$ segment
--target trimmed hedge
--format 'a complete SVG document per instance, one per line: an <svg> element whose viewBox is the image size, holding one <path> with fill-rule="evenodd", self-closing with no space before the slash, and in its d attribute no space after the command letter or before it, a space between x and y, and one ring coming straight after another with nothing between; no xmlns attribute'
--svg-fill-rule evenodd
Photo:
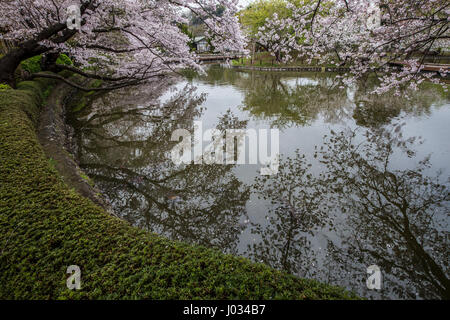
<svg viewBox="0 0 450 320"><path fill-rule="evenodd" d="M113 217L66 186L43 152L34 132L40 105L50 82L36 81L19 84L18 90L0 90L0 299L11 299L197 299L346 299L355 297L342 289L299 278L274 270L263 264L255 264L244 258L223 254L217 251L174 241L138 229L119 219ZM68 265L79 265L82 271L82 289L71 291L66 288L67 269Z"/></svg>

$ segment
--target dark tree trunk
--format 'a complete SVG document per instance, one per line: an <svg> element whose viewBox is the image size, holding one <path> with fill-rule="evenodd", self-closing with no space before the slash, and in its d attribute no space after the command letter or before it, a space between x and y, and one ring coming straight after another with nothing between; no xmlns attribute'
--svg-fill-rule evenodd
<svg viewBox="0 0 450 320"><path fill-rule="evenodd" d="M21 47L13 50L8 53L0 59L0 83L5 83L11 86L11 87L15 87L15 71L22 61L45 52L49 50L48 49L39 45L33 41L28 41Z"/></svg>
<svg viewBox="0 0 450 320"><path fill-rule="evenodd" d="M19 52L22 50L15 50L5 55L5 56L0 59L0 83L4 83L9 85L14 88L15 86L15 71L23 59L23 53Z"/></svg>
<svg viewBox="0 0 450 320"><path fill-rule="evenodd" d="M275 54L276 61L279 63L281 62L281 55L280 51L276 51Z"/></svg>
<svg viewBox="0 0 450 320"><path fill-rule="evenodd" d="M73 30L67 29L67 24L61 22L50 26L43 30L32 39L23 42L18 45L18 48L13 50L0 59L0 83L5 83L15 87L15 79L14 74L21 61L25 60L34 56L50 51L50 49L39 44L42 40L51 39L53 43L57 44L64 43L77 33L77 30ZM90 0L82 4L80 10L82 15L87 10L95 10L97 6L96 1ZM83 26L86 21L82 21Z"/></svg>
<svg viewBox="0 0 450 320"><path fill-rule="evenodd" d="M59 56L59 52L49 52L51 53L44 54L42 59L41 62L41 69L44 71L51 71L56 73L60 71L57 67L56 64L56 62Z"/></svg>
<svg viewBox="0 0 450 320"><path fill-rule="evenodd" d="M51 50L52 49L39 44L42 40L48 39L56 35L60 32L63 34L52 40L55 43L63 43L72 37L76 32L76 30L72 30L66 29L66 24L62 23L57 23L42 31L33 39L28 40L18 44L18 48L14 49L8 53L2 58L0 60L0 83L6 83L14 87L15 85L15 81L14 74L21 61L25 60L34 56L42 54Z"/></svg>

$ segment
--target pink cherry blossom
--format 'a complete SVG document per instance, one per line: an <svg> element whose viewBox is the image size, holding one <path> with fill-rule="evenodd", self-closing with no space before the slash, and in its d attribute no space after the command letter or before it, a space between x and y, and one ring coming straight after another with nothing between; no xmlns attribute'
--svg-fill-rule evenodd
<svg viewBox="0 0 450 320"><path fill-rule="evenodd" d="M18 43L17 48L0 60L1 81L10 80L13 71L21 61L38 54L65 53L73 57L78 68L71 70L87 76L91 76L117 83L136 83L187 67L201 69L196 54L191 52L188 46L189 38L178 28L179 24L187 22L183 14L189 11L201 18L207 27L207 34L212 40L213 45L219 52L234 51L242 51L246 40L241 33L236 14L238 7L238 0L50 0L6 0L0 7L0 37L7 39L12 39ZM70 30L66 24L67 8L72 5L79 5L82 17L81 30ZM222 16L212 14L219 7L225 8Z"/></svg>
<svg viewBox="0 0 450 320"><path fill-rule="evenodd" d="M395 0L334 0L330 1L312 0L297 6L288 3L291 14L288 18L279 18L275 15L267 20L265 25L258 34L258 42L281 60L286 62L294 59L298 55L310 63L316 58L321 65L333 62L337 65L349 67L348 81L352 82L374 72L379 75L380 82L376 92L381 93L392 89L397 90L406 85L413 87L430 76L422 73L424 56L442 48L448 48L450 43L449 20L450 1L444 0ZM405 66L400 70L392 66L392 62L404 62ZM441 75L445 76L447 70L442 69Z"/></svg>

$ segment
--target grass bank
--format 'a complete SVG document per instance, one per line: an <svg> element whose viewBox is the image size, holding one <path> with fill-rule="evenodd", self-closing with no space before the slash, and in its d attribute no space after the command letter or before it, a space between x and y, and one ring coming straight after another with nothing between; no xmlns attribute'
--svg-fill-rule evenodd
<svg viewBox="0 0 450 320"><path fill-rule="evenodd" d="M22 82L17 90L7 89L0 90L0 299L143 299L273 299L345 299L353 297L341 289L309 280L300 279L272 269L262 264L255 264L246 259L223 254L218 251L173 241L140 230L119 219L108 215L105 211L71 189L60 178L53 163L47 159L35 133L40 106L50 83L46 81ZM79 265L82 272L82 288L78 291L71 291L66 288L66 270L69 265Z"/></svg>

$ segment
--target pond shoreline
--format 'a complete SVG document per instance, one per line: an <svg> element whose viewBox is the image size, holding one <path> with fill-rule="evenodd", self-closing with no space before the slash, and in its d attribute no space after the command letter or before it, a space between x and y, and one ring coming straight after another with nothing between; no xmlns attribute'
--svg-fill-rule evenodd
<svg viewBox="0 0 450 320"><path fill-rule="evenodd" d="M4 223L0 224L0 242L5 244L0 253L0 259L9 263L0 263L0 298L7 299L219 299L356 299L355 295L341 288L311 280L299 278L238 256L227 255L215 250L171 240L153 233L142 231L113 216L66 184L56 169L54 163L47 158L36 134L39 115L47 97L44 93L56 83L40 80L19 83L18 90L0 90L0 156L3 161L0 167L0 211ZM67 267L74 264L78 265L82 271L82 290L72 291L66 287ZM50 97L58 106L65 93L57 85ZM48 110L48 125L53 122L52 117L61 113L59 108L54 114ZM61 144L54 144L57 149ZM64 155L66 150L59 150Z"/></svg>
<svg viewBox="0 0 450 320"><path fill-rule="evenodd" d="M230 68L241 70L256 71L282 72L305 72L328 73L343 73L350 72L351 69L347 67L276 67L248 66L235 65L231 65ZM450 82L450 73L448 73L444 76L440 76L439 72L435 71L425 70L421 70L420 73L430 73L439 76L443 82L448 83ZM391 65L401 71L402 67L397 65L393 64Z"/></svg>
<svg viewBox="0 0 450 320"><path fill-rule="evenodd" d="M82 171L77 162L73 153L73 138L74 130L67 122L67 102L77 91L65 84L60 83L53 88L46 102L43 106L39 116L37 131L38 138L47 156L52 162L65 182L69 187L73 188L81 195L91 200L111 214L115 216L114 211L105 198L100 190L96 188L91 179Z"/></svg>
<svg viewBox="0 0 450 320"><path fill-rule="evenodd" d="M246 70L263 71L289 72L326 72L341 73L350 71L350 68L340 67L268 67L248 66L231 66L231 68L236 69Z"/></svg>

